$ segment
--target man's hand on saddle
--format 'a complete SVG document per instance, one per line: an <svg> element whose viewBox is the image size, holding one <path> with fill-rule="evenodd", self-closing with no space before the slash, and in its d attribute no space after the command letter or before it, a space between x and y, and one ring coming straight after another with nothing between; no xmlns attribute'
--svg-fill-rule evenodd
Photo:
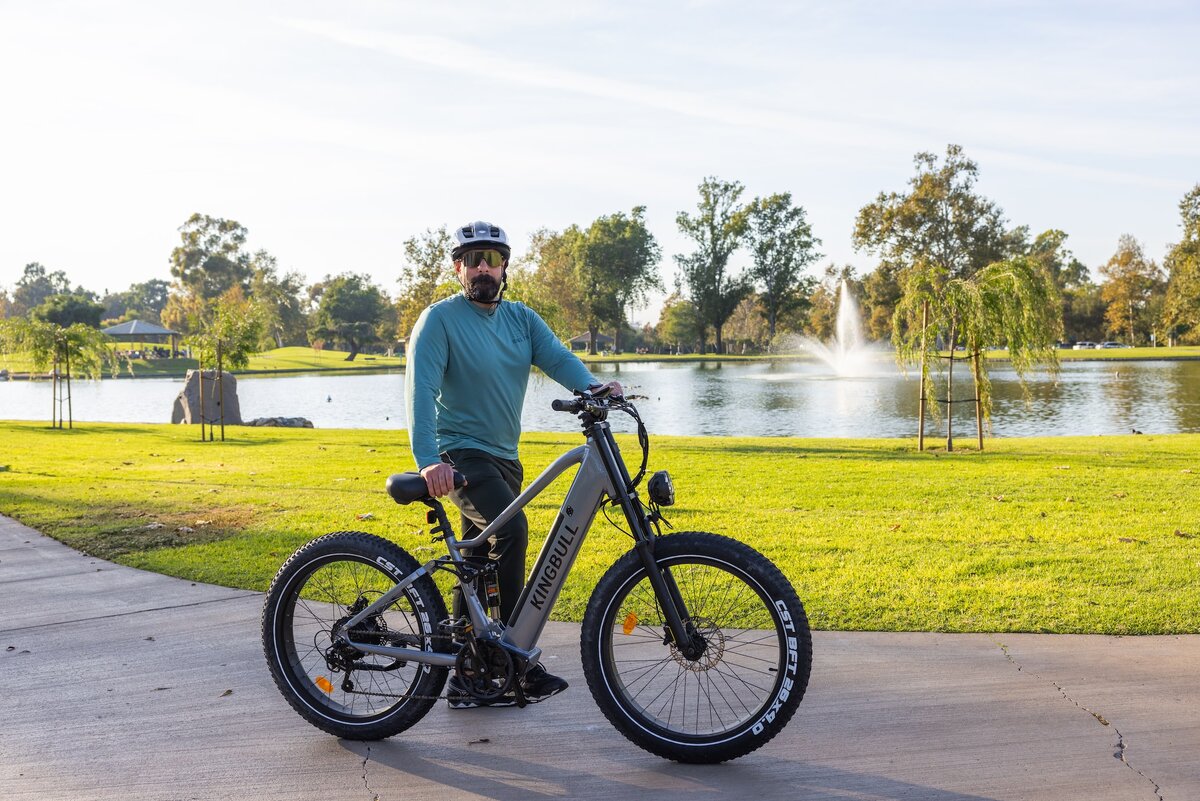
<svg viewBox="0 0 1200 801"><path fill-rule="evenodd" d="M455 469L452 464L438 462L427 466L419 471L425 479L429 495L436 498L449 494L454 488Z"/></svg>

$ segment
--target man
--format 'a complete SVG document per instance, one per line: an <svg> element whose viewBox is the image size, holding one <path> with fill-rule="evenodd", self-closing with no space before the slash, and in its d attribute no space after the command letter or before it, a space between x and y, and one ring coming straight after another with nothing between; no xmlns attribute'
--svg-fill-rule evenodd
<svg viewBox="0 0 1200 801"><path fill-rule="evenodd" d="M456 230L452 255L454 272L464 292L430 305L420 315L409 338L406 397L413 455L432 497L450 496L462 514L462 539L475 538L520 493L524 470L517 457L521 413L531 367L536 366L570 391L601 386L587 368L557 339L541 317L522 303L502 300L511 250L503 229L479 220ZM509 622L524 584L528 529L523 511L499 530L489 547L467 556L488 557L497 563L501 619ZM527 699L541 699L567 689L567 682L537 665L526 673L521 688ZM448 693L451 708L475 707L456 676L451 677ZM457 490L453 486L453 470L463 473L467 484ZM454 617L463 614L462 598L455 592ZM623 394L619 382L604 385L613 395Z"/></svg>

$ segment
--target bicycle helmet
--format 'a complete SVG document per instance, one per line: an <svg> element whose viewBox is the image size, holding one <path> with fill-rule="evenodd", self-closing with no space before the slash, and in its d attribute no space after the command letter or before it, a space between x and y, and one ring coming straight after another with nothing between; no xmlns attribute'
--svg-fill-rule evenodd
<svg viewBox="0 0 1200 801"><path fill-rule="evenodd" d="M500 227L484 221L474 221L456 229L454 233L456 244L451 253L452 259L457 260L468 250L485 249L494 249L500 252L507 261L512 253L505 232Z"/></svg>

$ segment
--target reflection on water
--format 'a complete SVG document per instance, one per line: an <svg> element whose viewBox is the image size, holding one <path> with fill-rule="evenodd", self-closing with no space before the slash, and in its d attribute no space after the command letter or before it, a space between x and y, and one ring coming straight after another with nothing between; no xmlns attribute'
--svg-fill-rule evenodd
<svg viewBox="0 0 1200 801"><path fill-rule="evenodd" d="M812 362L730 363L707 362L600 365L593 369L598 375L621 380L629 392L647 397L636 402L652 433L725 436L912 437L917 433L918 383L915 373L904 378L886 358L879 362L878 376L839 379ZM1057 380L1038 373L1031 377L1027 402L1012 370L1003 364L993 367L993 433L998 436L1122 434L1135 429L1147 433L1200 432L1200 361L1122 363L1072 362L1063 365ZM243 417L302 416L312 420L318 428L405 428L402 372L363 375L314 375L240 378L238 388ZM166 422L174 399L182 387L182 379L129 379L74 383L74 418L81 421ZM567 394L552 381L537 373L531 376L523 420L526 430L576 431L572 417L549 410L551 400ZM0 419L49 419L51 387L47 382L0 382ZM955 435L970 436L974 433L973 406L963 403L955 408ZM968 373L955 380L955 397L968 398L974 392ZM927 420L927 435L944 435L944 424ZM633 430L623 416L613 416L617 430Z"/></svg>

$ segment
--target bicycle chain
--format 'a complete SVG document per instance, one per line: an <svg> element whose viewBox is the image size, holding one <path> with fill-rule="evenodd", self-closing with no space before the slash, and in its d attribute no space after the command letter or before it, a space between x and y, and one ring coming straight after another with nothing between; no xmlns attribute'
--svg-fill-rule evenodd
<svg viewBox="0 0 1200 801"><path fill-rule="evenodd" d="M435 695L417 695L408 693L402 694L383 693L356 689L349 691L342 690L351 694L375 697L396 698L400 699L433 700L449 699L449 694ZM428 640L447 640L454 641L453 636L439 635L429 635ZM532 699L526 698L526 705L539 703L546 699ZM373 634L377 636L380 632L349 632L353 634ZM485 702L480 705L487 705Z"/></svg>

